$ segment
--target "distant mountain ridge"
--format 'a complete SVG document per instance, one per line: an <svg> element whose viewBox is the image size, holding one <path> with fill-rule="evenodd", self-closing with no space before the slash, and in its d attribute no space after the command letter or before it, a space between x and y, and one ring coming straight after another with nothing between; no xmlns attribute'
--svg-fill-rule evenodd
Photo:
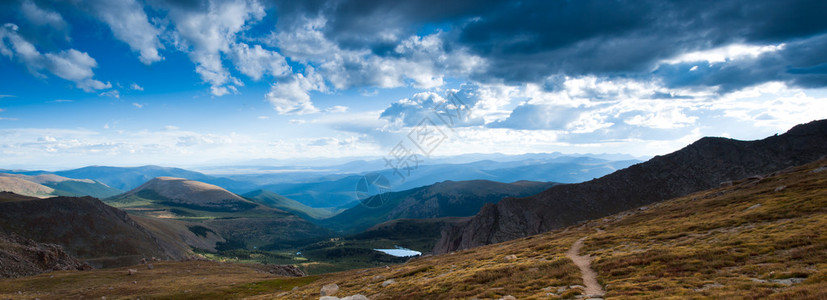
<svg viewBox="0 0 827 300"><path fill-rule="evenodd" d="M450 164L422 165L411 171L403 182L393 170L380 170L375 172L390 179L393 191L400 191L433 184L447 180L454 181L487 180L498 182L513 182L522 180L567 183L580 182L602 176L639 162L635 160L611 161L588 157L559 156L552 158L535 159L528 157L524 160L501 162L485 160L459 164ZM313 207L353 207L357 202L355 190L358 181L362 179L364 175L346 175L320 177L314 181L295 183L282 183L265 185L260 188L272 191Z"/></svg>
<svg viewBox="0 0 827 300"><path fill-rule="evenodd" d="M357 205L319 223L333 230L345 232L356 232L364 230L384 222L399 219L427 219L449 217L465 217L474 215L485 203L495 203L506 197L530 196L557 184L556 183L523 181L512 183L505 183L483 180L473 180L469 181L447 181L408 190L373 196L365 200L366 205Z"/></svg>
<svg viewBox="0 0 827 300"><path fill-rule="evenodd" d="M44 174L32 175L0 173L0 191L4 191L13 192L18 194L38 197L67 196L90 196L98 198L103 198L108 197L122 193L122 191L93 180L69 178L53 174Z"/></svg>
<svg viewBox="0 0 827 300"><path fill-rule="evenodd" d="M441 238L434 250L436 254L506 241L563 227L587 220L601 217L628 209L718 186L722 182L768 173L813 161L827 155L827 119L796 126L784 134L756 141L741 141L723 138L705 137L682 149L667 155L654 157L650 160L584 183L555 186L532 197L505 199L496 204L487 204L468 222L444 230Z"/></svg>

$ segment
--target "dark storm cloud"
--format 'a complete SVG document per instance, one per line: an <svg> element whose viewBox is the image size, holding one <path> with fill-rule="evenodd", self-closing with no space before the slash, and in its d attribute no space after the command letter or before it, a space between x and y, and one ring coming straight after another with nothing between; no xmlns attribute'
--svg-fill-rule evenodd
<svg viewBox="0 0 827 300"><path fill-rule="evenodd" d="M446 29L446 49L464 47L487 60L488 68L474 72L471 78L481 81L503 81L511 83L539 82L552 74L614 76L648 75L663 60L686 52L702 50L738 43L762 45L797 42L827 32L827 1L813 0L780 1L487 1L370 1L290 1L278 4L280 24L287 25L283 20L296 20L296 16L322 15L328 20L324 35L344 48L370 48L378 55L393 55L391 50L398 40L389 40L389 33L400 39L412 34L435 28ZM790 83L807 86L823 86L823 68L806 69L827 63L827 51L808 51L803 44L797 48L781 52L775 57L745 65L709 71L710 78L727 78L737 73L736 78L726 83L735 87L758 83L768 80L784 80ZM775 62L801 62L802 66L791 69L771 64ZM804 58L791 56L802 50L811 62L803 63ZM695 82L706 85L710 79Z"/></svg>
<svg viewBox="0 0 827 300"><path fill-rule="evenodd" d="M547 75L559 72L570 75L593 74L618 74L651 70L658 61L689 51L707 49L734 43L781 43L827 31L827 20L822 13L827 10L827 1L688 1L676 2L654 1L539 1L510 6L496 14L485 16L462 29L458 42L469 47L476 53L493 60L491 67L485 74L512 81L534 81Z"/></svg>
<svg viewBox="0 0 827 300"><path fill-rule="evenodd" d="M770 81L783 81L791 85L806 87L820 87L827 86L827 33L810 38L796 41L785 44L784 48L778 51L764 54L758 57L710 64L703 62L688 62L670 65L664 65L652 72L669 87L716 86L720 87L719 92L725 93L758 83ZM698 66L695 70L689 71L693 66Z"/></svg>

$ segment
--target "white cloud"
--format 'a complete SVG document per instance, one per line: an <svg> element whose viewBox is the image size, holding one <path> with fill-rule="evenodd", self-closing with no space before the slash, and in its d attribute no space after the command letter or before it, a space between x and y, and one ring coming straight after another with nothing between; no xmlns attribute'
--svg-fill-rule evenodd
<svg viewBox="0 0 827 300"><path fill-rule="evenodd" d="M28 22L38 26L48 26L60 31L66 30L67 26L66 22L60 14L56 12L42 9L36 5L32 0L24 0L21 5L21 12Z"/></svg>
<svg viewBox="0 0 827 300"><path fill-rule="evenodd" d="M131 104L135 107L141 109L139 108L143 108L144 105L136 102L134 102Z"/></svg>
<svg viewBox="0 0 827 300"><path fill-rule="evenodd" d="M204 81L210 84L211 93L216 96L221 96L233 92L237 92L236 86L244 85L241 81L231 75L222 62L222 53L231 54L231 47L235 42L237 33L243 30L248 21L259 21L265 16L264 7L255 1L237 0L233 1L210 1L206 6L206 11L197 11L171 6L169 16L175 26L176 33L189 47L189 55L192 61L196 63L196 71ZM245 61L244 71L256 75L257 69L247 66Z"/></svg>
<svg viewBox="0 0 827 300"><path fill-rule="evenodd" d="M130 85L130 89L139 91L143 91L145 89L136 83L133 83Z"/></svg>
<svg viewBox="0 0 827 300"><path fill-rule="evenodd" d="M105 96L115 98L120 98L120 94L118 90L108 90L110 91L106 91L99 94L99 96Z"/></svg>
<svg viewBox="0 0 827 300"><path fill-rule="evenodd" d="M284 57L277 52L264 49L259 45L250 46L244 43L240 43L231 45L231 57L236 68L242 73L255 80L260 80L263 75L267 74L274 77L277 77L289 74L291 70Z"/></svg>
<svg viewBox="0 0 827 300"><path fill-rule="evenodd" d="M346 49L327 39L324 33L328 21L323 17L308 18L304 17L300 26L272 33L269 40L272 46L278 47L283 54L292 60L308 66L314 66L317 72L332 89L341 90L358 87L390 88L408 86L420 89L433 89L445 85L445 76L460 76L468 74L484 65L484 60L459 47L453 47L452 51L447 51L443 41L444 35L440 32L424 36L413 35L398 42L390 55L377 55L369 49ZM392 43L397 37L388 38Z"/></svg>
<svg viewBox="0 0 827 300"><path fill-rule="evenodd" d="M295 114L299 115L319 112L319 109L312 104L309 93L312 91L320 91L325 92L327 89L320 75L315 73L312 68L308 67L306 74L294 74L290 79L272 84L269 92L265 95L265 99L269 102L279 114Z"/></svg>
<svg viewBox="0 0 827 300"><path fill-rule="evenodd" d="M325 109L325 112L332 113L342 113L347 112L349 108L347 106L343 106L338 105L330 107L329 107Z"/></svg>
<svg viewBox="0 0 827 300"><path fill-rule="evenodd" d="M693 125L699 118L696 116L687 116L680 108L672 107L638 114L624 121L625 123L637 126L661 129L667 129L683 127Z"/></svg>
<svg viewBox="0 0 827 300"><path fill-rule="evenodd" d="M783 43L775 45L768 45L760 46L756 45L732 44L726 46L705 50L686 53L680 55L674 58L662 61L662 63L673 64L705 61L709 63L719 63L733 60L737 60L747 58L755 58L767 53L777 52L784 49L786 45Z"/></svg>
<svg viewBox="0 0 827 300"><path fill-rule="evenodd" d="M94 73L92 69L97 67L97 62L85 52L81 52L74 49L63 50L59 52L50 52L43 54L38 51L34 45L26 40L17 33L18 27L14 24L6 23L0 30L0 54L8 57L12 59L16 57L18 61L24 64L30 72L37 76L42 77L41 71L46 70L58 77L74 82L78 88L80 88L87 92L111 88L111 84L103 82L93 79ZM7 47L6 40L8 40L11 47Z"/></svg>
<svg viewBox="0 0 827 300"><path fill-rule="evenodd" d="M163 127L164 130L169 131L175 131L180 129L179 127L171 125L167 125Z"/></svg>
<svg viewBox="0 0 827 300"><path fill-rule="evenodd" d="M148 18L145 12L142 4L134 0L97 0L84 3L89 5L89 10L98 18L108 25L115 37L129 45L132 50L139 52L139 60L144 64L148 65L163 59L159 52L163 47L158 37L162 31L149 23Z"/></svg>

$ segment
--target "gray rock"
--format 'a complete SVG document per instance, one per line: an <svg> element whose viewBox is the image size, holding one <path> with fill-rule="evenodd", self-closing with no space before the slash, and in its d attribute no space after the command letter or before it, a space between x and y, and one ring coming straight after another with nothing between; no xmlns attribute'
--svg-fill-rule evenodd
<svg viewBox="0 0 827 300"><path fill-rule="evenodd" d="M336 294L338 292L339 288L337 284L335 283L331 283L323 286L320 291L321 296L332 296Z"/></svg>
<svg viewBox="0 0 827 300"><path fill-rule="evenodd" d="M394 279L390 279L388 280L387 280L382 283L382 287L387 287L387 286L395 283L395 280Z"/></svg>

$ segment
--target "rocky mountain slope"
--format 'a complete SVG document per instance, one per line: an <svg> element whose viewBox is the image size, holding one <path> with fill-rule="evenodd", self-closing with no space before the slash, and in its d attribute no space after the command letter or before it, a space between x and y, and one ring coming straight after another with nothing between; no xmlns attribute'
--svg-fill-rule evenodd
<svg viewBox="0 0 827 300"><path fill-rule="evenodd" d="M766 173L806 163L827 155L827 119L796 126L784 134L756 141L741 141L723 138L706 137L676 152L655 158L588 182L555 186L537 195L523 198L512 198L484 206L477 215L465 224L446 229L434 250L436 254L506 241L563 227L587 220L598 218L634 207L641 206L717 186L723 182Z"/></svg>
<svg viewBox="0 0 827 300"><path fill-rule="evenodd" d="M47 272L62 270L88 270L92 267L65 252L61 246L54 244L49 244L39 243L29 239L23 238L12 233L0 232L0 278L9 278L29 276Z"/></svg>
<svg viewBox="0 0 827 300"><path fill-rule="evenodd" d="M181 259L188 255L189 248L172 241L161 239L152 232L139 225L124 212L105 204L97 199L89 197L56 197L44 199L32 199L21 201L14 201L20 197L10 196L11 200L0 201L0 232L13 233L36 242L61 245L69 254L95 267L107 267L134 264L144 257L154 257L168 259ZM7 197L8 193L0 196Z"/></svg>
<svg viewBox="0 0 827 300"><path fill-rule="evenodd" d="M365 199L366 205L358 205L330 218L324 220L319 224L341 232L357 232L387 221L404 218L418 219L473 216L485 203L496 203L505 197L519 197L532 195L540 192L554 185L554 183L522 181L513 183L503 183L484 180L473 180L469 181L447 181L431 185L398 192L391 192Z"/></svg>

